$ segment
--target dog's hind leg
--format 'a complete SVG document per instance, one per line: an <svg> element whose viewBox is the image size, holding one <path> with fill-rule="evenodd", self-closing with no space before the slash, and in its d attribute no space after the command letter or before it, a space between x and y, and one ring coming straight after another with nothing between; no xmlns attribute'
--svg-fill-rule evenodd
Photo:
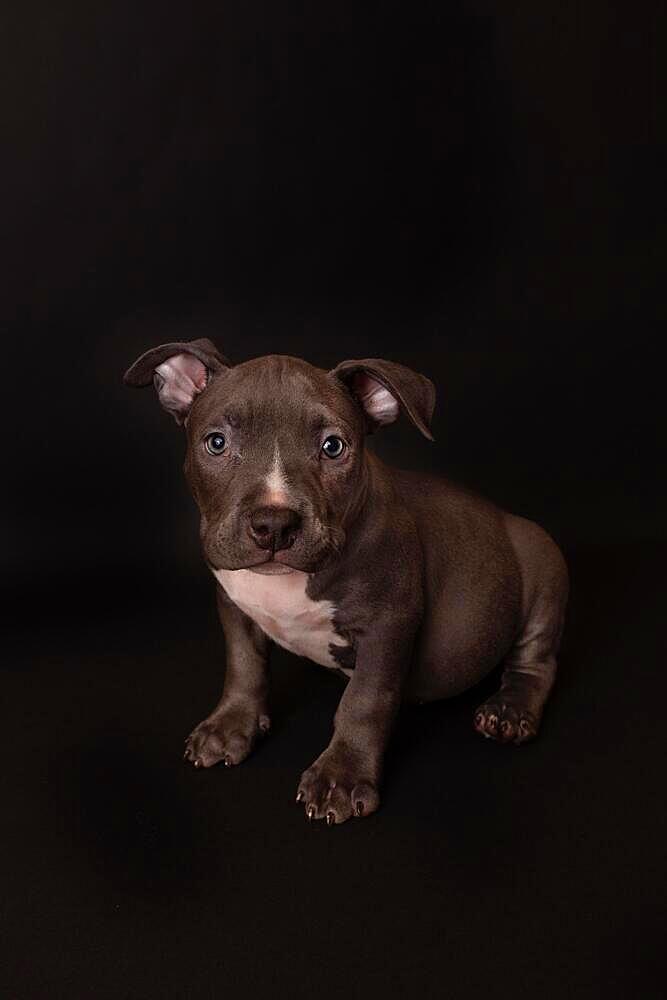
<svg viewBox="0 0 667 1000"><path fill-rule="evenodd" d="M564 560L551 539L542 569L544 577L533 587L529 585L524 588L524 618L521 632L503 663L502 683L498 692L477 708L474 717L474 726L479 733L503 743L520 744L529 740L537 734L543 711L556 676L556 659L563 627L568 590L568 576Z"/></svg>

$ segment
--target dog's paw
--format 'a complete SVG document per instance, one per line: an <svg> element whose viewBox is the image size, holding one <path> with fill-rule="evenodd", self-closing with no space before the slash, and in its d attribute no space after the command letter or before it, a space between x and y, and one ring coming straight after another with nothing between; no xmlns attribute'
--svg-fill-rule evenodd
<svg viewBox="0 0 667 1000"><path fill-rule="evenodd" d="M222 761L228 766L240 763L248 756L258 737L268 733L271 721L267 715L234 710L212 716L200 723L185 741L184 759L191 762L197 769L210 767Z"/></svg>
<svg viewBox="0 0 667 1000"><path fill-rule="evenodd" d="M371 776L372 770L344 750L329 748L302 774L296 798L297 803L303 804L307 820L325 819L328 825L341 824L351 817L365 817L379 808L380 800L377 784Z"/></svg>
<svg viewBox="0 0 667 1000"><path fill-rule="evenodd" d="M477 732L488 738L492 738L501 743L521 744L535 737L539 727L539 721L532 712L520 703L497 695L489 699L476 710L474 717L474 726Z"/></svg>

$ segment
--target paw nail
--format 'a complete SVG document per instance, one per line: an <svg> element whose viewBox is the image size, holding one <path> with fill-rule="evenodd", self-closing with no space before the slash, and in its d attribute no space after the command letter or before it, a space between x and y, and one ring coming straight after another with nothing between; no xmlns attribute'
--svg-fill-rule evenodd
<svg viewBox="0 0 667 1000"><path fill-rule="evenodd" d="M296 799L296 803L300 803L304 800L305 796L305 794L300 789L297 794Z"/></svg>
<svg viewBox="0 0 667 1000"><path fill-rule="evenodd" d="M364 807L363 802L359 801L356 803L355 810L355 814L358 816L362 816L364 811Z"/></svg>
<svg viewBox="0 0 667 1000"><path fill-rule="evenodd" d="M230 757L229 756L225 756L224 758L224 762L226 767L230 767L232 766L232 762Z"/></svg>
<svg viewBox="0 0 667 1000"><path fill-rule="evenodd" d="M200 758L195 758L194 762L194 767L197 768L201 767L201 762Z"/></svg>
<svg viewBox="0 0 667 1000"><path fill-rule="evenodd" d="M519 737L525 739L532 735L532 730L530 725L527 721L522 719L519 725Z"/></svg>
<svg viewBox="0 0 667 1000"><path fill-rule="evenodd" d="M334 824L335 820L335 816L332 812L328 812L326 816L326 822L328 826L330 826Z"/></svg>
<svg viewBox="0 0 667 1000"><path fill-rule="evenodd" d="M315 813L315 807L312 805L310 805L307 810L307 817L309 821L312 821L314 817Z"/></svg>

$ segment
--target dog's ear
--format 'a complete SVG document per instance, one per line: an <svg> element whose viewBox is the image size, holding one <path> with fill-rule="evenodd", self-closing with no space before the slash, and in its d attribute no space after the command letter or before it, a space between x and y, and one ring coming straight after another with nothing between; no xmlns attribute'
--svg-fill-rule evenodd
<svg viewBox="0 0 667 1000"><path fill-rule="evenodd" d="M126 385L143 388L153 382L162 405L175 419L178 424L184 423L196 396L203 391L213 376L229 367L229 363L218 351L214 344L207 337L187 342L178 342L161 345L146 352L138 358L125 374L123 380Z"/></svg>
<svg viewBox="0 0 667 1000"><path fill-rule="evenodd" d="M399 364L379 359L344 360L330 373L345 383L364 411L370 432L380 425L394 423L401 409L427 439L434 440L429 428L435 403L435 387L428 378Z"/></svg>

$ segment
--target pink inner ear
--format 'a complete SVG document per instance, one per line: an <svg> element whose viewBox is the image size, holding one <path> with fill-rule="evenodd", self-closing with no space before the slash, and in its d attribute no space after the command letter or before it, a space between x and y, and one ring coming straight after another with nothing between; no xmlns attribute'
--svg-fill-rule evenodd
<svg viewBox="0 0 667 1000"><path fill-rule="evenodd" d="M383 384L364 372L354 374L352 381L352 389L370 418L379 424L386 424L394 422L397 418L399 413L399 405L397 400Z"/></svg>
<svg viewBox="0 0 667 1000"><path fill-rule="evenodd" d="M160 400L165 409L174 415L179 423L183 422L191 406L195 396L205 388L207 381L207 370L205 365L198 359L192 355L184 353L173 356L157 367L155 371L158 377L156 383Z"/></svg>
<svg viewBox="0 0 667 1000"><path fill-rule="evenodd" d="M191 381L199 392L206 386L207 378L207 371L205 365L197 358L193 355L187 354L179 354L170 358L166 364L170 365L180 374Z"/></svg>

